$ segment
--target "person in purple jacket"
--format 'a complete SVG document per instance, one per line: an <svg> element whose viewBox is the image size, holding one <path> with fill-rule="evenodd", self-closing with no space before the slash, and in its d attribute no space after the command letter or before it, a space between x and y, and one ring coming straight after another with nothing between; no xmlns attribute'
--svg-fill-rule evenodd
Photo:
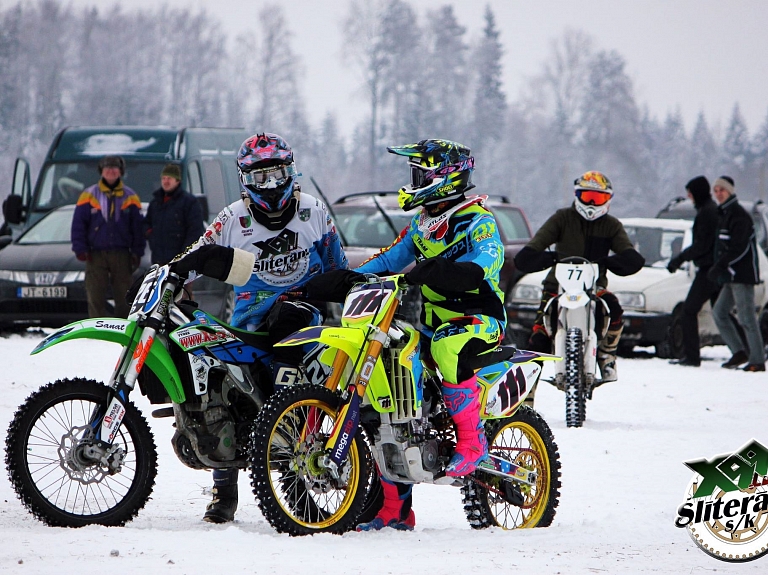
<svg viewBox="0 0 768 575"><path fill-rule="evenodd" d="M125 173L125 160L119 156L105 156L97 164L101 177L98 183L85 189L79 197L74 213L71 230L72 248L78 260L86 262L85 279L89 317L103 317L107 315L106 302L110 285L115 303L114 316L127 317L128 307L124 296L132 282L132 273L138 266L145 249L145 241L139 195L123 183L122 178Z"/></svg>

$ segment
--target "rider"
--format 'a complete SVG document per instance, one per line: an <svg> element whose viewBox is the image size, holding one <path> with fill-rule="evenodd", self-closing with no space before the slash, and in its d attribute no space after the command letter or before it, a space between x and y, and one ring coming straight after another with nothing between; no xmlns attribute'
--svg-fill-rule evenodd
<svg viewBox="0 0 768 575"><path fill-rule="evenodd" d="M284 139L273 133L261 133L248 138L241 146L236 159L242 198L222 210L200 238L175 259L173 265L178 273L197 272L223 280L228 277L249 277L246 284L235 288L235 305L231 324L235 327L255 331L267 331L272 345L316 320L316 309L302 302L286 300L285 293L302 285L312 276L335 269L346 269L348 264L335 227L325 205L312 196L300 191L292 149ZM208 505L203 520L214 523L232 522L237 506L237 469L214 469L213 501ZM301 347L275 347L272 367L273 387L294 383L299 375L298 367L303 358Z"/></svg>
<svg viewBox="0 0 768 575"><path fill-rule="evenodd" d="M487 454L487 442L480 416L480 388L471 363L474 358L497 347L503 334L506 319L499 284L499 272L504 262L504 251L493 214L483 207L484 196L464 196L474 186L471 182L474 160L468 147L448 140L428 139L414 144L387 148L390 153L408 157L412 183L399 190L399 205L405 211L422 207L395 241L359 267L357 272L378 273L401 270L416 260L416 266L404 276L409 283L421 285L423 304L421 317L425 355L429 355L442 376L442 394L457 431L456 451L446 469L446 475L456 477L472 473ZM377 530L387 527L411 531L416 523L411 506L411 486L382 479L384 503L376 518L357 527L358 531Z"/></svg>
<svg viewBox="0 0 768 575"><path fill-rule="evenodd" d="M528 273L553 267L543 282L542 300L529 341L530 350L550 353L552 334L548 334L543 322L545 307L551 298L557 296L558 286L553 265L565 257L578 256L598 264L600 273L597 282L597 294L608 306L610 319L605 334L599 341L597 359L603 382L617 381L616 353L623 328L623 310L615 295L607 290L606 269L620 276L632 275L644 266L644 258L634 247L620 221L608 213L613 191L611 183L605 175L596 171L588 171L574 181L575 199L571 207L557 210L537 232L533 238L515 257L515 265L521 272ZM602 316L602 306L597 306L597 326L605 326ZM554 243L556 251L544 251ZM604 328L596 330L599 338L603 334Z"/></svg>

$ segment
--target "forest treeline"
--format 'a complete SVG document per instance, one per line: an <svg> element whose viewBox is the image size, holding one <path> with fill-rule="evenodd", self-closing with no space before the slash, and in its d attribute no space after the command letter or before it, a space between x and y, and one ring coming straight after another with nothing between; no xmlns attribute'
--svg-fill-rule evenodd
<svg viewBox="0 0 768 575"><path fill-rule="evenodd" d="M740 198L765 198L768 149L768 119L751 135L736 103L725 124L713 123L701 112L692 131L687 131L679 110L658 119L637 98L625 59L616 51L600 47L590 35L573 28L552 41L550 53L537 75L516 87L515 101L502 84L502 58L526 58L524 45L501 46L500 31L517 24L497 20L491 8L486 6L481 30L467 30L449 5L419 15L407 0L349 0L339 32L346 48L336 64L356 71L367 112L349 136L341 134L338 118L329 112L317 126L310 122L306 111L312 95L302 90L300 62L288 19L278 3L254 9L252 34L231 39L211 14L161 5L152 10L76 9L55 0L0 5L0 164L1 198L9 192L13 160L20 155L31 159L34 173L54 134L66 125L237 126L280 133L294 146L302 173L314 176L330 197L363 190L396 189L408 174L385 150L387 145L408 143L428 136L455 139L470 146L476 158L475 182L482 193L503 194L524 208L535 224L571 199L572 179L587 169L600 169L612 179L617 196L612 209L616 215L652 215L672 197L682 195L684 183L697 174L733 176Z"/></svg>

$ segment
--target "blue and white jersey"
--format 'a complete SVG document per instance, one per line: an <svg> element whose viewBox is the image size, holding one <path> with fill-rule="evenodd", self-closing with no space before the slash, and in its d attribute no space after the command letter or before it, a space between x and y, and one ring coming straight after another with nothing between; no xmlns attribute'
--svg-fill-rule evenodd
<svg viewBox="0 0 768 575"><path fill-rule="evenodd" d="M235 306L231 325L240 328L253 329L261 324L265 316L281 294L302 285L312 276L335 269L347 269L348 264L334 224L324 204L311 195L301 192L295 216L282 230L270 231L255 221L243 200L238 200L222 210L189 251L193 251L206 244L213 244L241 249L255 254L256 258L251 279L243 286L235 288ZM193 272L190 279L197 277Z"/></svg>

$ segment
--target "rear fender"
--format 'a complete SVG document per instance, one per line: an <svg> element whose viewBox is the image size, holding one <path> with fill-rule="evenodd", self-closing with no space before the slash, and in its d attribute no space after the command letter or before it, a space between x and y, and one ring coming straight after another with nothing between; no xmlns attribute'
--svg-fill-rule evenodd
<svg viewBox="0 0 768 575"><path fill-rule="evenodd" d="M34 355L60 343L77 339L89 339L113 342L124 347L131 345L131 353L135 349L138 339L131 341L138 328L136 321L114 318L95 318L74 322L61 328L46 338L36 346L30 355ZM186 400L179 374L168 351L163 344L152 345L145 361L145 365L150 368L163 384L172 402L181 404Z"/></svg>
<svg viewBox="0 0 768 575"><path fill-rule="evenodd" d="M335 350L341 350L355 362L366 340L366 328L321 326L312 326L298 331L279 342L275 346L298 346L313 342L320 342ZM378 412L392 412L394 409L391 392L384 367L380 356L376 362L366 390L369 401ZM332 364L335 354L329 349L324 352L321 358L324 363Z"/></svg>

